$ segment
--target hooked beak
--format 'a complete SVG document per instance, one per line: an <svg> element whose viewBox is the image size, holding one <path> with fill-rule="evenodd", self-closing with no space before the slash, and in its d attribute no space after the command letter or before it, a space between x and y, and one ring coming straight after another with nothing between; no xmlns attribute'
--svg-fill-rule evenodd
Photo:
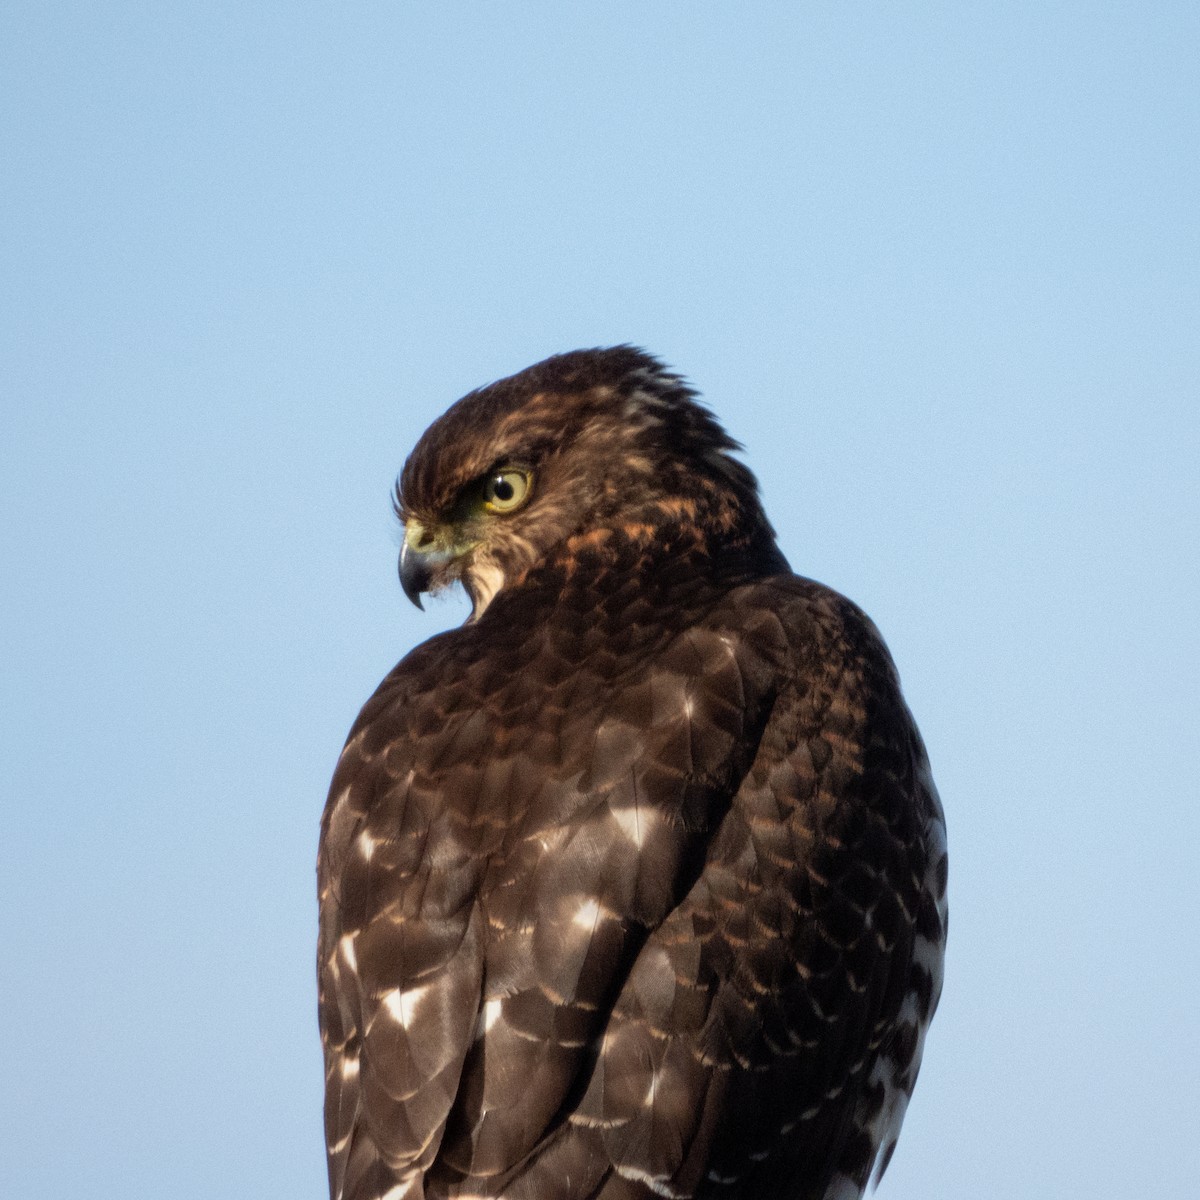
<svg viewBox="0 0 1200 1200"><path fill-rule="evenodd" d="M438 571L454 559L455 554L450 551L438 549L435 543L425 538L425 529L418 523L410 520L405 529L405 536L400 555L398 570L402 589L407 598L419 609L423 610L420 594L429 591ZM423 541L428 543L425 548L418 548Z"/></svg>

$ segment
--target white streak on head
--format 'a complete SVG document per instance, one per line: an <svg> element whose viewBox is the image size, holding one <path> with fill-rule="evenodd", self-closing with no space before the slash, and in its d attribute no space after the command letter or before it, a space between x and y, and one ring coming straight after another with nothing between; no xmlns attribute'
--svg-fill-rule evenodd
<svg viewBox="0 0 1200 1200"><path fill-rule="evenodd" d="M389 1015L403 1028L407 1029L415 1017L418 1005L430 989L427 985L403 991L395 988L383 996L383 1004Z"/></svg>

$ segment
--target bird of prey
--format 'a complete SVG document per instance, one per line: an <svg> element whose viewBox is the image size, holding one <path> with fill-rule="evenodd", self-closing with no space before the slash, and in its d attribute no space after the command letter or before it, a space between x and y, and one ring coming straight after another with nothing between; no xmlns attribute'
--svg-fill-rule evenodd
<svg viewBox="0 0 1200 1200"><path fill-rule="evenodd" d="M331 784L319 845L319 1007L326 1071L325 1124L332 1200L651 1200L669 1198L852 1200L887 1166L917 1074L926 1030L941 991L947 866L942 810L890 656L872 622L846 598L789 570L736 444L680 378L644 352L627 346L559 355L459 400L426 431L402 469L395 503L404 528L399 577L411 600L461 582L474 605L467 622L418 646L386 677L354 723Z"/></svg>

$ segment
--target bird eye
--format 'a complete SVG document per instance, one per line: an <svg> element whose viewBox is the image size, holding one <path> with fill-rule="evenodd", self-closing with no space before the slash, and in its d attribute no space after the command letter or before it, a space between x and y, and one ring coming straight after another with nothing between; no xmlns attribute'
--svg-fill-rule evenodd
<svg viewBox="0 0 1200 1200"><path fill-rule="evenodd" d="M496 513L509 513L520 507L525 501L529 492L529 477L526 472L513 469L505 469L497 472L488 478L484 486L484 506L488 511Z"/></svg>

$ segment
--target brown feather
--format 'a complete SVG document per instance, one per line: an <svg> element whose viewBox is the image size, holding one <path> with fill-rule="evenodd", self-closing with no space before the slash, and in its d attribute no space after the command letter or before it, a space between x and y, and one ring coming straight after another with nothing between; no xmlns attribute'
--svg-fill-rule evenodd
<svg viewBox="0 0 1200 1200"><path fill-rule="evenodd" d="M333 781L321 831L319 972L331 1194L337 1200L413 1197L847 1197L861 1194L876 1158L894 1144L940 987L945 923L945 831L922 747L879 634L849 601L788 571L734 444L679 379L641 352L624 347L561 356L463 399L431 427L405 466L397 497L402 517L454 525L464 548L441 582L465 579L484 561L502 573L503 585L466 626L419 646L388 676L355 723ZM515 462L533 478L530 503L506 518L467 512L479 478Z"/></svg>

